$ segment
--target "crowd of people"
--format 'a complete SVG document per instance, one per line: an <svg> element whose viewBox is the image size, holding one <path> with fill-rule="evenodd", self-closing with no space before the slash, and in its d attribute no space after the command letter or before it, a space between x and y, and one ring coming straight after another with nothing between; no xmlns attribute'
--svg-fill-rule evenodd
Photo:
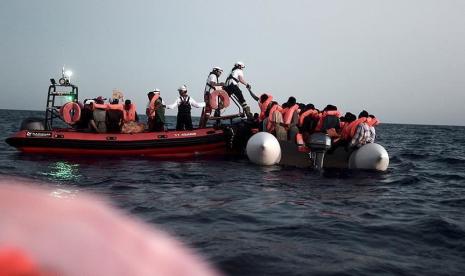
<svg viewBox="0 0 465 276"><path fill-rule="evenodd" d="M214 111L210 102L210 97L214 90L223 89L229 97L234 97L243 110L243 114L248 120L256 123L261 131L266 131L275 135L278 140L289 140L301 145L306 143L313 132L322 132L328 134L335 146L340 145L353 148L359 147L365 144L374 142L376 134L375 127L379 122L376 117L363 110L357 117L348 111L343 117L336 106L328 105L322 110L317 109L312 103L306 104L297 102L296 98L291 96L285 103L280 104L269 94L263 94L258 97L251 90L251 85L245 80L243 70L246 66L241 62L236 62L226 80L222 83L219 79L224 71L219 67L213 67L207 78L204 93L204 102L198 103L189 95L185 84L178 88L179 96L172 105L166 104L160 95L160 89L155 89L147 94L148 102L146 109L147 125L139 123L136 107L130 100L125 100L123 105L118 99L114 99L105 105L103 97L99 97L84 103L81 115L81 120L76 124L76 128L100 133L113 132L121 132L128 133L147 131L165 131L165 110L178 108L176 130L193 130L191 114L192 107L203 109L200 126L204 128L209 117L214 113L214 117L221 116L221 104ZM240 88L240 84L245 86L254 100L258 102L260 113L253 115Z"/></svg>
<svg viewBox="0 0 465 276"><path fill-rule="evenodd" d="M336 106L328 104L323 110L317 109L312 103L306 104L298 103L295 98L291 96L286 102L281 105L274 101L272 95L267 94L263 94L258 98L258 103L260 110L260 114L258 120L260 130L274 134L278 140L285 140L292 141L300 145L307 144L312 133L319 132L326 133L331 139L334 146L343 146L351 148L358 148L368 143L374 143L376 136L375 126L379 125L379 120L373 115L364 110L359 113L358 117L350 112L345 113L343 116Z"/></svg>

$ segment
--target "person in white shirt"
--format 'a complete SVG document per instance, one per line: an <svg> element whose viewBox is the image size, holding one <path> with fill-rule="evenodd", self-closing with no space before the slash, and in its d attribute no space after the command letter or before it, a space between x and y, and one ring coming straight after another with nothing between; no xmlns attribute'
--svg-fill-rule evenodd
<svg viewBox="0 0 465 276"><path fill-rule="evenodd" d="M209 96L209 94L215 90L215 86L223 86L224 84L219 82L219 78L221 75L223 71L220 67L213 67L212 71L209 74L206 81L206 85L205 87L204 94Z"/></svg>
<svg viewBox="0 0 465 276"><path fill-rule="evenodd" d="M177 121L176 130L192 130L193 128L191 114L191 107L201 108L206 106L204 102L198 103L193 99L187 95L187 86L183 85L177 89L180 96L174 103L170 105L166 105L166 109L173 109L176 107L178 108Z"/></svg>
<svg viewBox="0 0 465 276"><path fill-rule="evenodd" d="M201 118L200 127L205 127L208 119L210 117L212 110L209 104L210 98L210 94L215 90L215 86L222 86L225 84L219 82L219 78L221 75L223 71L220 67L213 67L212 71L209 74L206 81L206 85L204 91L204 100L206 105L203 111L202 112Z"/></svg>
<svg viewBox="0 0 465 276"><path fill-rule="evenodd" d="M253 119L253 115L250 111L250 107L247 104L245 100L242 92L239 87L239 82L246 86L247 89L251 90L251 85L245 81L243 72L243 68L245 68L244 62L236 62L230 74L226 80L225 89L229 96L233 94L236 96L243 109L246 114L248 119Z"/></svg>

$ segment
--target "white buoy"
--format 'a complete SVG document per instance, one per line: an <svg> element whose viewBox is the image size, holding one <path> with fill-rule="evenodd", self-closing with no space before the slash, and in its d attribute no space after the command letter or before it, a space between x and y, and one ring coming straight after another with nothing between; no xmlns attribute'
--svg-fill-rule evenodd
<svg viewBox="0 0 465 276"><path fill-rule="evenodd" d="M255 134L248 140L246 148L246 152L249 159L252 162L259 165L274 165L280 162L281 158L281 150L280 145L278 141L272 134L265 132L260 132Z"/></svg>
<svg viewBox="0 0 465 276"><path fill-rule="evenodd" d="M389 162L389 157L387 152L384 147L378 144L374 143L370 143L363 146L359 149L352 153L349 159L349 169L366 169L373 170L384 171L388 168Z"/></svg>

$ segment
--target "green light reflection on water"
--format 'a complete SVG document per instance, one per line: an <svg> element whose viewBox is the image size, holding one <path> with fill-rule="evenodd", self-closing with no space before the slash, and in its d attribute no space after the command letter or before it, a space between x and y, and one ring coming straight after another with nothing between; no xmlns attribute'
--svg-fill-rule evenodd
<svg viewBox="0 0 465 276"><path fill-rule="evenodd" d="M66 181L74 181L78 180L81 176L79 172L79 164L74 164L69 162L63 161L59 161L52 163L49 167L50 170L47 172L42 173L42 174L51 178L51 180Z"/></svg>

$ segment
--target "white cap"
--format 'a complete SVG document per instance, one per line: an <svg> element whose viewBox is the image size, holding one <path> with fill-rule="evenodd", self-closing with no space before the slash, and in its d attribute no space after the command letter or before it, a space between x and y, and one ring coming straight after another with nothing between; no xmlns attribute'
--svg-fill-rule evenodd
<svg viewBox="0 0 465 276"><path fill-rule="evenodd" d="M160 94L158 93L160 93L160 89L157 88L152 91L152 92Z"/></svg>
<svg viewBox="0 0 465 276"><path fill-rule="evenodd" d="M217 66L215 66L214 68L213 66L213 71L218 71L222 72L223 70L223 69Z"/></svg>
<svg viewBox="0 0 465 276"><path fill-rule="evenodd" d="M235 66L238 67L245 68L245 66L243 62L241 61L239 61L235 63Z"/></svg>
<svg viewBox="0 0 465 276"><path fill-rule="evenodd" d="M186 85L183 85L179 87L178 90L178 91L183 92L187 92L187 88Z"/></svg>

